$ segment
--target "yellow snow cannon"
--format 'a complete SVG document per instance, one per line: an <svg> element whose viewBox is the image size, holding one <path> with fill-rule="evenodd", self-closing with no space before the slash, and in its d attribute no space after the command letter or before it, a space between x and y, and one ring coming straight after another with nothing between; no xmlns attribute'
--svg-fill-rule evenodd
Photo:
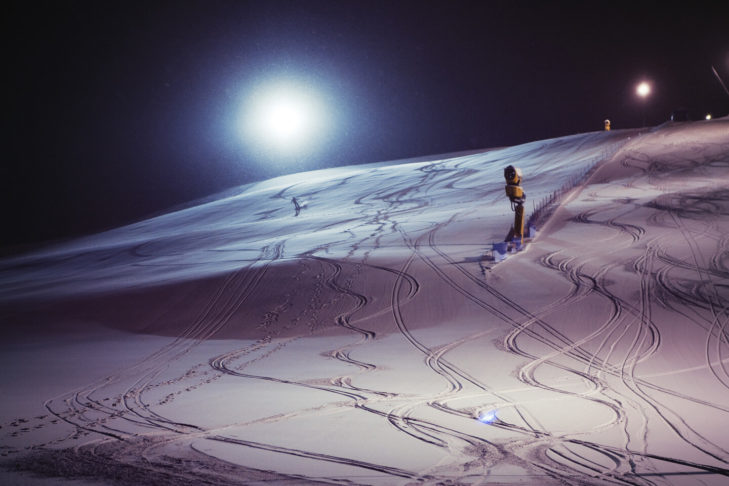
<svg viewBox="0 0 729 486"><path fill-rule="evenodd" d="M506 182L505 191L510 200L512 209L515 213L514 225L508 235L505 241L517 241L519 247L523 243L524 227L524 209L523 204L526 198L526 196L521 186L522 176L521 170L511 165L504 169L504 177Z"/></svg>

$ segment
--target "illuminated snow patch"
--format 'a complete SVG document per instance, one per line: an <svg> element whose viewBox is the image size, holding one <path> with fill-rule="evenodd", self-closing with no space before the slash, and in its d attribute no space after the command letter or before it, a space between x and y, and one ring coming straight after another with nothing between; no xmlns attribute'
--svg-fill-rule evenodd
<svg viewBox="0 0 729 486"><path fill-rule="evenodd" d="M493 409L495 410L490 410L481 414L478 419L481 423L488 424L490 424L494 422L497 418L497 410Z"/></svg>

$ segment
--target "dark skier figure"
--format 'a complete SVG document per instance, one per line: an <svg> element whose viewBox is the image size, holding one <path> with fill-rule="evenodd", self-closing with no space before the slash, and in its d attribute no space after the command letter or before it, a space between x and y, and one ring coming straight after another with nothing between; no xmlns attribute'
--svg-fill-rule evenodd
<svg viewBox="0 0 729 486"><path fill-rule="evenodd" d="M292 197L291 202L293 203L295 210L295 216L297 216L299 215L301 210L301 206L295 197Z"/></svg>

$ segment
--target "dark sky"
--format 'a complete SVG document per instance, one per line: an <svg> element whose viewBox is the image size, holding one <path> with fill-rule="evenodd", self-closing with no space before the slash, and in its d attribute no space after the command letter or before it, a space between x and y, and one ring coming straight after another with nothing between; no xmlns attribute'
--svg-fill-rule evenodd
<svg viewBox="0 0 729 486"><path fill-rule="evenodd" d="M3 246L61 238L113 227L233 186L287 172L497 146L601 129L605 117L617 128L662 124L676 107L686 107L695 120L709 112L719 117L729 114L729 98L711 71L711 65L729 82L729 21L717 2L619 2L489 1L475 2L385 1L212 1L18 2L6 10L6 104L10 109L3 137L7 150L2 163ZM319 149L284 158L254 149L239 133L239 120L246 93L265 80L294 79L317 88L335 120ZM642 105L633 92L640 79L652 80L655 92Z"/></svg>

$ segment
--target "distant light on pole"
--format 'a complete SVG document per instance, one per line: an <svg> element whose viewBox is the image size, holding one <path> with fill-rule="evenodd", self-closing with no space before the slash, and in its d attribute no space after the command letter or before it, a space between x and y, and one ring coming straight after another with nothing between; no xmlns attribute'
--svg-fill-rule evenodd
<svg viewBox="0 0 729 486"><path fill-rule="evenodd" d="M642 98L646 98L650 93L651 92L651 88L649 84L645 81L640 83L637 87L636 91L638 95Z"/></svg>
<svg viewBox="0 0 729 486"><path fill-rule="evenodd" d="M638 85L636 89L637 94L643 101L641 108L642 116L642 126L644 127L646 126L645 105L645 100L651 92L651 88L650 84L646 81L641 81Z"/></svg>

